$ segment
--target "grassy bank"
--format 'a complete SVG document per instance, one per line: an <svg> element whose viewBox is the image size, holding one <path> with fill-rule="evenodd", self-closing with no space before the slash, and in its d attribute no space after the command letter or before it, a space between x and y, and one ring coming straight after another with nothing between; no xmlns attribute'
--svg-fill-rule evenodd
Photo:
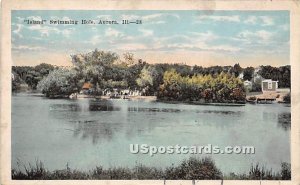
<svg viewBox="0 0 300 185"><path fill-rule="evenodd" d="M200 159L196 158L189 158L188 160L184 160L177 166L173 165L164 169L152 167L147 167L143 165L137 165L133 168L128 168L118 167L105 169L101 166L97 166L93 169L88 171L82 171L71 169L67 164L66 169L50 171L46 169L41 161L36 161L35 165L30 164L28 165L19 165L17 169L12 169L12 179L19 180L56 180L77 179L88 180L86 179L97 180L109 180L113 179L116 180L121 179L125 180L144 179L155 179L186 180L215 180L219 179L242 180L290 180L291 177L290 164L286 163L282 163L280 172L274 172L259 165L259 164L251 166L248 173L242 174L237 174L231 173L227 175L223 175L221 171L216 166L213 160L209 158L204 158Z"/></svg>

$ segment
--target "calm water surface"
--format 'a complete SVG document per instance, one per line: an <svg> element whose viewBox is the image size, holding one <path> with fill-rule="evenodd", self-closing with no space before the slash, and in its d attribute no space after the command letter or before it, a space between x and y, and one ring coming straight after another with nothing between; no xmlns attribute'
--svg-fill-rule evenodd
<svg viewBox="0 0 300 185"><path fill-rule="evenodd" d="M131 154L129 150L129 144L145 144L157 146L180 145L188 146L213 144L220 147L240 145L254 146L256 154L218 154L210 155L215 161L217 166L225 173L234 172L242 173L248 171L251 165L258 162L263 165L274 170L279 170L281 162L290 162L290 107L278 104L268 105L248 105L241 107L206 106L137 101L119 100L89 100L47 99L42 97L24 94L18 94L12 96L12 166L16 168L18 160L24 163L34 163L37 159L43 161L46 167L51 170L65 168L67 164L73 169L88 170L94 168L97 164L106 167L133 167L137 164L141 163L148 166L163 167L179 164L183 159L190 157L186 154L159 154L152 157L146 154ZM201 157L206 155L197 154Z"/></svg>

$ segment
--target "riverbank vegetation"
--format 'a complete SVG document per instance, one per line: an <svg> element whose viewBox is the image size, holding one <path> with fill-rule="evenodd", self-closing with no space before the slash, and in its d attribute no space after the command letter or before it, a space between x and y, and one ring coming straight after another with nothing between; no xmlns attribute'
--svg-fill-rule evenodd
<svg viewBox="0 0 300 185"><path fill-rule="evenodd" d="M223 103L236 102L244 102L246 96L242 80L230 74L222 72L219 74L214 75L208 74L209 75L195 74L191 77L189 76L183 77L173 69L164 73L163 79L163 83L160 87L158 95L158 98L165 100L191 101L197 101L201 100L207 102L219 102Z"/></svg>
<svg viewBox="0 0 300 185"><path fill-rule="evenodd" d="M36 161L35 165L19 165L17 169L12 169L12 179L19 180L64 180L69 179L76 180L89 180L87 179L96 180L132 180L137 179L141 180L145 179L176 180L218 180L222 179L229 180L291 180L291 168L289 163L282 163L280 172L274 172L258 164L251 166L248 173L240 174L231 173L227 175L222 173L216 166L214 162L211 158L203 158L201 159L192 157L183 161L177 166L173 165L166 168L165 169L152 167L147 167L143 165L137 165L133 168L129 168L117 167L105 169L100 166L98 166L91 170L87 171L83 171L72 169L67 164L66 169L50 171L45 168L42 162Z"/></svg>
<svg viewBox="0 0 300 185"><path fill-rule="evenodd" d="M32 90L37 90L43 93L48 97L64 97L74 93L79 93L85 81L91 83L93 88L92 95L102 95L104 91L115 89L120 89L139 90L144 96L157 96L162 100L195 101L201 100L207 102L244 102L246 89L243 84L243 81L248 80L254 83L249 91L260 91L262 77L274 80L279 80L279 88L290 88L290 66L273 67L271 66L261 66L257 68L249 67L243 68L238 64L231 66L214 66L208 67L196 66L190 66L183 64L162 63L150 64L140 59L136 60L132 53L125 53L122 57L112 52L99 51L97 49L88 53L73 55L71 56L72 66L66 67L59 67L44 63L34 67L28 66L13 66L12 71L12 91L18 91L22 85L26 84Z"/></svg>

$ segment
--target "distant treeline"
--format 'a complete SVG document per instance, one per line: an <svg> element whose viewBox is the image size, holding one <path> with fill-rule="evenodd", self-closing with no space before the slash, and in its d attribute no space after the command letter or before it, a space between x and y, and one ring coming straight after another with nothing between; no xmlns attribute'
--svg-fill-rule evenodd
<svg viewBox="0 0 300 185"><path fill-rule="evenodd" d="M58 69L58 67L56 67L50 64L43 63L36 66L12 66L12 73L13 77L12 82L12 91L15 91L19 89L21 84L27 84L31 89L35 90L37 86L38 83L52 71L55 69Z"/></svg>
<svg viewBox="0 0 300 185"><path fill-rule="evenodd" d="M231 92L226 94L228 100L232 98L232 93L239 91L245 92L241 80L246 80L253 81L253 86L252 91L260 91L261 83L261 78L278 80L280 88L290 88L290 66L273 67L271 66L261 66L256 69L252 67L243 68L238 64L231 66L214 66L210 67L190 66L183 64L172 64L168 63L150 64L140 59L136 61L131 53L125 53L122 58L115 53L96 50L88 53L75 55L71 55L73 67L71 68L56 67L45 63L33 67L25 66L12 66L12 73L14 77L12 81L12 90L15 91L19 89L22 84L27 84L33 90L37 89L48 96L61 95L68 95L73 92L79 92L84 82L89 82L93 85L94 93L99 94L105 89L110 89L117 88L122 89L143 90L143 95L157 95L161 96L172 97L169 92L165 93L165 91L173 90L173 86L168 86L171 84L166 84L166 75L173 73L181 77L180 83L183 87L176 91L180 93L186 94L191 91L205 98L207 93L207 97L214 96L217 100L219 91L227 91L226 83L235 83L233 88L229 87ZM200 78L203 80L207 79L203 87L200 88L202 82ZM193 84L196 78L199 78L199 84ZM233 80L225 82L225 79ZM219 81L222 77L224 82ZM210 95L211 90L214 94ZM195 95L192 99L197 97ZM234 78L240 78L240 80Z"/></svg>

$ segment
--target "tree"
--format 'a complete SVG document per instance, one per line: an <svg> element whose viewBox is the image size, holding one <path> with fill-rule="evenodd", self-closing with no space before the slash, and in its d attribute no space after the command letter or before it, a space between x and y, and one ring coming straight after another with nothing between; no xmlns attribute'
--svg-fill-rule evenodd
<svg viewBox="0 0 300 185"><path fill-rule="evenodd" d="M16 91L20 89L20 86L22 82L22 80L19 75L14 72L12 72L12 91Z"/></svg>
<svg viewBox="0 0 300 185"><path fill-rule="evenodd" d="M98 84L100 87L103 86L102 82L104 82L103 77L111 75L107 73L111 72L111 70L110 70L113 66L114 62L116 62L119 56L115 53L102 51L98 51L96 48L95 50L86 54L76 55L72 55L72 62L76 69L78 71L82 74L86 82L87 81L88 81L92 83L94 88L96 88Z"/></svg>
<svg viewBox="0 0 300 185"><path fill-rule="evenodd" d="M240 63L238 63L234 65L230 72L234 74L236 78L237 77L238 77L242 71L242 69L239 64Z"/></svg>
<svg viewBox="0 0 300 185"><path fill-rule="evenodd" d="M156 70L153 66L144 66L144 68L142 69L138 79L136 81L138 86L145 89L146 90L146 94L150 94L155 93L153 92L157 90L153 88L156 83L156 80L158 76L158 72Z"/></svg>
<svg viewBox="0 0 300 185"><path fill-rule="evenodd" d="M253 77L254 73L253 75L254 71L254 68L252 67L248 67L244 69L243 74L243 80L246 80L251 81Z"/></svg>
<svg viewBox="0 0 300 185"><path fill-rule="evenodd" d="M138 85L141 87L152 86L153 86L155 78L156 78L158 74L155 68L151 66L146 66L141 70L141 74L140 74L138 79L136 80Z"/></svg>
<svg viewBox="0 0 300 185"><path fill-rule="evenodd" d="M83 83L78 77L78 72L73 69L69 70L70 69L60 68L50 72L48 76L44 78L38 83L37 88L39 90L48 97L61 97L68 96L74 92L78 92Z"/></svg>
<svg viewBox="0 0 300 185"><path fill-rule="evenodd" d="M14 74L20 78L20 82L22 83L26 83L31 89L36 89L36 87L39 81L43 79L43 77L47 76L49 73L55 69L55 67L50 64L43 63L34 67L28 66L14 66L12 67L12 71Z"/></svg>
<svg viewBox="0 0 300 185"><path fill-rule="evenodd" d="M187 76L183 77L173 69L164 73L163 83L160 87L158 98L162 99L182 101L197 101L202 99L207 102L244 102L246 96L244 86L242 80L227 73L221 72L220 74L210 75L212 74L204 75L200 75L198 74L191 77Z"/></svg>
<svg viewBox="0 0 300 185"><path fill-rule="evenodd" d="M278 68L277 67L273 67L268 65L269 66L260 66L261 70L260 69L259 74L265 79L270 79L275 80L277 81L278 79L278 84L279 88L290 88L291 83L290 74L291 74L290 69L290 65L282 66Z"/></svg>
<svg viewBox="0 0 300 185"><path fill-rule="evenodd" d="M42 63L34 67L34 70L40 73L43 77L48 75L49 73L55 69L55 67L53 65L45 63Z"/></svg>

